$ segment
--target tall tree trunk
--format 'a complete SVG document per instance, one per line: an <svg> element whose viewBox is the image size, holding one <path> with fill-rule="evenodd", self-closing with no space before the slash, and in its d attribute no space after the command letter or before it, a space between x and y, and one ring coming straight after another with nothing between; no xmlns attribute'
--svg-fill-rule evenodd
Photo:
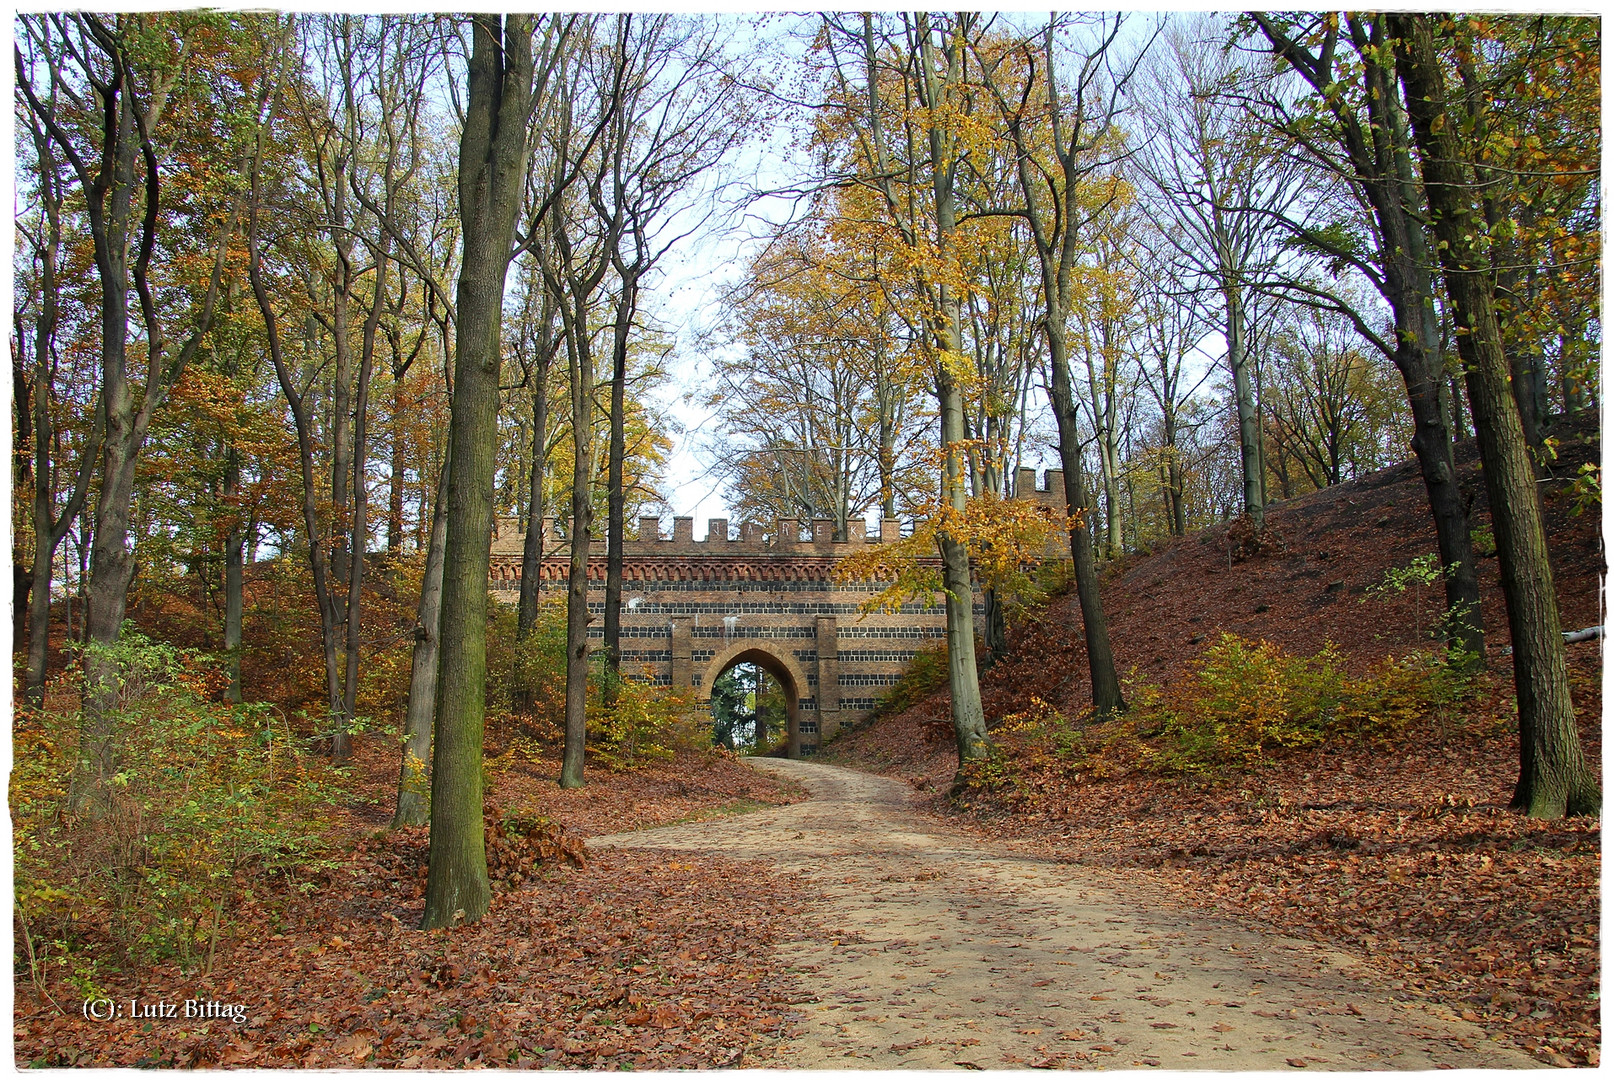
<svg viewBox="0 0 1614 1080"><path fill-rule="evenodd" d="M461 273L457 287L455 379L451 407L447 528L440 627L440 661L433 756L430 849L423 929L481 920L490 903L483 819L482 754L485 713L487 602L492 526L503 298L518 206L525 186L528 152L526 134L534 99L533 16L473 15L465 119L460 145L459 190L462 243Z"/></svg>
<svg viewBox="0 0 1614 1080"><path fill-rule="evenodd" d="M987 653L983 668L988 669L1006 657L1008 652L1006 608L996 589L983 586L983 638ZM1004 497L1004 481L1010 467L1008 462L999 460L999 448L1005 445L997 428L993 417L989 415L986 421L986 434L980 492L998 500Z"/></svg>
<svg viewBox="0 0 1614 1080"><path fill-rule="evenodd" d="M593 366L586 334L586 309L576 313L566 339L570 367L571 399L574 455L569 536L570 560L568 578L566 657L566 684L563 757L559 783L563 789L583 786L589 653L587 628L590 618L587 605L589 552L591 547L593 465Z"/></svg>
<svg viewBox="0 0 1614 1080"><path fill-rule="evenodd" d="M400 773L393 827L423 825L430 819L430 788L429 764L432 754L432 735L437 693L444 556L447 534L448 464L441 467L432 507L431 524L414 635L410 688L405 712Z"/></svg>
<svg viewBox="0 0 1614 1080"><path fill-rule="evenodd" d="M1185 515L1184 480L1179 450L1174 445L1169 447L1170 455L1168 462L1168 497L1170 501L1171 527L1173 535L1180 537L1185 535L1186 520Z"/></svg>
<svg viewBox="0 0 1614 1080"><path fill-rule="evenodd" d="M106 140L102 175L89 191L88 210L101 293L102 404L105 427L100 450L102 481L95 507L85 625L86 644L79 756L69 796L70 810L107 804L114 757L115 701L119 682L117 661L111 650L121 631L128 589L136 567L128 543L130 505L136 460L145 434L145 409L137 413L127 371L130 224L135 188L135 161L139 145L130 86L106 97Z"/></svg>
<svg viewBox="0 0 1614 1080"><path fill-rule="evenodd" d="M395 556L402 547L404 532L404 508L405 462L402 414L406 411L404 404L403 373L394 369L389 448L390 453L388 510L386 540L388 557Z"/></svg>
<svg viewBox="0 0 1614 1080"><path fill-rule="evenodd" d="M86 508L89 485L105 428L99 398L95 405L91 431L75 474L73 489L59 516L53 516L54 502L52 485L54 432L49 410L50 375L46 364L56 316L54 273L47 273L36 350L36 366L30 404L32 410L31 431L34 442L32 467L34 540L27 595L28 654L25 681L25 700L36 706L42 704L47 671L51 585L55 551ZM72 638L69 595L68 640ZM55 260L47 258L47 271Z"/></svg>
<svg viewBox="0 0 1614 1080"><path fill-rule="evenodd" d="M1389 357L1403 377L1414 422L1412 442L1435 527L1447 601L1446 638L1454 653L1476 667L1484 664L1484 640L1476 562L1472 548L1466 502L1458 484L1452 443L1462 432L1460 393L1452 376L1448 395L1440 320L1434 301L1434 259L1420 215L1422 190L1413 169L1406 114L1399 107L1392 71L1378 64L1362 65L1363 97L1369 123L1366 131L1344 97L1334 92L1333 49L1325 49L1320 57L1286 35L1272 20L1255 16L1276 50L1314 87L1334 116L1338 138L1378 226L1379 289L1392 309L1396 343ZM1383 50L1385 44L1383 18L1347 16L1347 30L1359 51Z"/></svg>
<svg viewBox="0 0 1614 1080"><path fill-rule="evenodd" d="M367 355L362 360L357 398L352 463L354 475L346 602L344 606L345 621L343 694L341 711L333 737L332 755L335 760L345 760L351 753L351 724L355 716L360 646L362 633L361 599L368 520L368 494L364 479L367 462L367 424L365 415L373 360Z"/></svg>
<svg viewBox="0 0 1614 1080"><path fill-rule="evenodd" d="M1006 100L993 88L1014 140L1017 176L1022 197L1021 211L1037 253L1044 301L1042 326L1049 349L1049 398L1056 417L1066 502L1071 521L1070 542L1087 647L1095 713L1106 719L1126 709L1115 669L1106 617L1102 605L1090 534L1088 497L1083 477L1077 408L1069 366L1068 325L1071 307L1072 275L1077 256L1077 230L1069 219L1069 208L1078 205L1079 186L1091 170L1079 148L1093 133L1086 129L1094 123L1078 94L1070 128L1062 128L1066 111L1061 104L1052 56L1054 35L1052 25L1044 38L1046 114L1050 124L1051 145L1060 168L1054 188L1062 214L1045 209L1046 174L1032 166L1034 151L1026 131L1024 114L1010 110ZM1096 126L1107 129L1108 118Z"/></svg>
<svg viewBox="0 0 1614 1080"><path fill-rule="evenodd" d="M882 520L896 519L896 490L895 486L897 423L897 394L892 386L885 361L883 330L879 339L877 399L878 405L878 469Z"/></svg>
<svg viewBox="0 0 1614 1080"><path fill-rule="evenodd" d="M1006 617L1006 609L996 589L982 588L983 601L984 643L987 649L987 657L984 667L989 668L1007 657L1008 651Z"/></svg>
<svg viewBox="0 0 1614 1080"><path fill-rule="evenodd" d="M543 480L546 466L545 453L548 415L547 384L549 363L548 340L546 334L541 354L532 373L535 381L532 404L532 445L526 527L523 549L516 641L523 641L536 625L543 551L544 501Z"/></svg>
<svg viewBox="0 0 1614 1080"><path fill-rule="evenodd" d="M32 559L27 562L13 561L13 599L12 608L14 649L18 642L25 640L28 630L33 580L32 569Z"/></svg>
<svg viewBox="0 0 1614 1080"><path fill-rule="evenodd" d="M114 766L113 730L115 723L117 690L120 682L114 646L119 637L136 565L128 540L135 467L140 441L132 427L132 405L126 382L110 398L108 433L102 456L102 487L96 506L94 539L92 543L86 627L85 688L80 740L79 771L73 806L83 805L88 796L104 801Z"/></svg>
<svg viewBox="0 0 1614 1080"><path fill-rule="evenodd" d="M32 486L32 466L34 452L31 446L33 421L32 384L23 350L21 312L14 311L13 324L16 337L13 350L13 492L21 499L21 492ZM26 635L29 619L29 599L32 589L32 559L17 558L14 547L13 564L13 646L14 652ZM47 247L41 259L48 263L54 262L54 251ZM50 288L53 281L41 283L41 289ZM43 300L44 305L53 307L53 300ZM50 221L54 223L54 214L47 210Z"/></svg>
<svg viewBox="0 0 1614 1080"><path fill-rule="evenodd" d="M352 503L345 613L344 671L342 709L333 738L333 759L344 760L351 754L350 727L356 713L359 659L362 630L361 605L368 531L368 491L366 481L368 462L368 404L374 368L377 332L386 296L386 281L390 252L390 240L384 239L377 255L371 308L362 331L359 374L354 403L354 424L351 462Z"/></svg>
<svg viewBox="0 0 1614 1080"><path fill-rule="evenodd" d="M1260 416L1247 346L1246 319L1242 288L1237 285L1228 285L1223 289L1226 312L1226 329L1228 357L1234 380L1235 401L1238 425L1244 511L1256 529L1264 528L1265 487ZM1224 269L1224 275L1231 275L1234 270Z"/></svg>
<svg viewBox="0 0 1614 1080"><path fill-rule="evenodd" d="M1486 248L1487 230L1474 204L1466 155L1457 133L1462 118L1450 111L1430 16L1391 15L1386 18L1395 41L1396 63L1422 162L1424 180L1443 273L1458 328L1457 339L1475 423L1495 534L1514 652L1514 673L1520 725L1520 774L1512 806L1540 819L1599 812L1601 793L1584 758L1573 709L1557 603L1532 462L1513 393L1490 288L1490 260Z"/></svg>
<svg viewBox="0 0 1614 1080"><path fill-rule="evenodd" d="M1444 583L1447 613L1443 628L1450 648L1470 666L1484 666L1484 638L1476 560L1473 551L1467 507L1457 476L1443 378L1439 356L1408 356L1396 366L1402 371L1414 422L1412 449L1418 462L1436 532L1437 548L1442 567L1448 568ZM1400 351L1424 351L1403 335Z"/></svg>
<svg viewBox="0 0 1614 1080"><path fill-rule="evenodd" d="M1100 451L1104 461L1105 511L1105 549L1107 557L1112 559L1120 556L1124 550L1124 542L1122 526L1121 488L1122 466L1114 430L1108 427L1100 440Z"/></svg>
<svg viewBox="0 0 1614 1080"><path fill-rule="evenodd" d="M329 529L330 565L337 584L341 589L337 594L339 625L345 625L345 588L348 583L348 530L351 525L350 515L351 441L349 432L352 418L352 350L349 338L348 284L343 280L352 270L338 274L338 284L333 297L332 320L336 362L332 387L331 450L332 455L330 484L332 513ZM339 265L345 265L351 257L338 243Z"/></svg>
<svg viewBox="0 0 1614 1080"><path fill-rule="evenodd" d="M244 515L237 506L224 546L224 588L225 610L223 641L230 681L225 693L226 700L235 703L242 702L241 668L242 659L243 579L243 554L245 543L245 524ZM226 453L224 476L224 493L228 501L239 492L241 479L239 451L232 446Z"/></svg>
<svg viewBox="0 0 1614 1080"><path fill-rule="evenodd" d="M1068 365L1062 319L1051 313L1044 327L1050 354L1050 399L1056 419L1066 501L1071 520L1070 539L1079 604L1082 614L1095 714L1105 720L1127 708L1116 673L1107 622L1100 598L1099 584L1088 519L1090 512L1083 474L1077 412Z"/></svg>
<svg viewBox="0 0 1614 1080"><path fill-rule="evenodd" d="M973 590L967 541L942 528L936 537L942 559L952 719L960 764L985 757L991 749L980 695L973 612ZM962 354L961 299L945 281L934 286L936 313L932 316L937 353L936 375L943 468L941 491L944 508L962 521L967 508L968 492L965 477L965 406L963 392L949 366ZM957 158L953 134L934 122L926 129L930 161L931 196L934 201L937 251L948 252L956 242L957 214L955 185ZM963 37L949 35L941 57L947 64L938 75L938 56L928 17L921 12L915 19L915 35L919 48L920 73L915 86L919 103L934 111L943 109L947 88L963 78ZM877 95L871 34L865 30L870 96ZM878 105L873 105L870 114L878 117Z"/></svg>
<svg viewBox="0 0 1614 1080"><path fill-rule="evenodd" d="M1099 362L1094 364L1091 346L1086 351L1086 357L1101 485L1104 493L1104 518L1103 551L1106 558L1116 558L1122 551L1120 492L1121 465L1118 447L1116 406L1113 385L1112 353L1115 347L1111 313L1101 311Z"/></svg>
<svg viewBox="0 0 1614 1080"><path fill-rule="evenodd" d="M625 391L628 344L633 319L637 306L638 277L629 268L623 279L617 306L613 338L613 371L611 388L610 425L607 471L607 561L604 606L604 640L605 662L608 669L602 689L608 705L613 704L620 673L621 604L625 531Z"/></svg>
<svg viewBox="0 0 1614 1080"><path fill-rule="evenodd" d="M948 652L951 713L960 764L986 756L990 747L980 695L973 612L973 591L967 542L939 529L936 539L943 562L946 637ZM962 449L964 420L963 393L943 366L937 380L943 450L946 455L942 482L945 507L962 519L967 503Z"/></svg>
<svg viewBox="0 0 1614 1080"><path fill-rule="evenodd" d="M298 455L302 492L302 514L317 608L320 614L322 654L325 669L328 716L333 718L340 714L341 698L338 676L337 645L338 621L318 512L318 492L315 475L315 455L310 404L297 387L282 348L278 318L262 274L258 218L261 207L261 177L254 176L253 203L249 218L248 237L248 278L264 324L271 362L293 418L298 444Z"/></svg>

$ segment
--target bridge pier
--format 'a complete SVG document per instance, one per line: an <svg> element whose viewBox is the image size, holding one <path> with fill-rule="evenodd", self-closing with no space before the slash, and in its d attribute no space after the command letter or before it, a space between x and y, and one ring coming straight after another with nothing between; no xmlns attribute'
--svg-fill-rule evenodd
<svg viewBox="0 0 1614 1080"><path fill-rule="evenodd" d="M687 692L693 688L694 665L692 659L692 648L691 617L674 617L670 620L671 630L670 656L671 660L671 687L675 693ZM708 684L702 696L709 696L710 688Z"/></svg>
<svg viewBox="0 0 1614 1080"><path fill-rule="evenodd" d="M840 720L840 698L839 649L836 617L832 615L818 615L816 620L817 691L816 698L816 715L811 722L815 725L817 737L813 744L820 745L836 731Z"/></svg>

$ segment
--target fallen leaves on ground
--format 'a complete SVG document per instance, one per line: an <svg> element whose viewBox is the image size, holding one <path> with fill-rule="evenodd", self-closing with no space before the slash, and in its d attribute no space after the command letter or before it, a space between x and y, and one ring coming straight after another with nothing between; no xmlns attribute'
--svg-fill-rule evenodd
<svg viewBox="0 0 1614 1080"><path fill-rule="evenodd" d="M1003 814L984 801L969 818L937 801L937 811L984 838L1011 835L1029 840L1055 859L1112 868L1143 893L1334 946L1354 959L1370 980L1401 996L1443 1004L1451 1015L1484 1025L1551 1063L1597 1064L1599 1038L1599 929L1600 825L1596 819L1536 822L1487 800L1511 767L1500 742L1440 741L1432 737L1422 745L1402 745L1395 756L1364 749L1300 757L1221 783L1174 781L1143 775L1096 783L1046 781L1036 811Z"/></svg>
<svg viewBox="0 0 1614 1080"><path fill-rule="evenodd" d="M425 829L376 830L362 793L386 790L386 754L361 750L356 766L361 797L352 810L352 847L337 865L314 878L257 891L233 907L234 936L223 946L212 977L186 976L171 968L103 979L94 994L120 1004L176 1005L173 1019L92 1021L63 983L50 987L58 1006L36 997L23 976L15 1001L14 1028L18 1066L347 1068L352 1067L689 1068L766 1064L791 1019L792 978L774 957L774 943L814 932L798 920L800 882L760 866L721 858L609 852L577 865L575 832L621 830L630 822L671 820L730 807L734 799L789 802L763 778L732 759L697 754L641 773L591 776L588 796L541 789L542 765L523 778L496 780L496 804L573 825L522 829L490 814L497 866L514 866L522 878L502 877L489 914L477 925L419 932L428 836ZM244 1005L245 1020L184 1018L184 1002L196 999Z"/></svg>

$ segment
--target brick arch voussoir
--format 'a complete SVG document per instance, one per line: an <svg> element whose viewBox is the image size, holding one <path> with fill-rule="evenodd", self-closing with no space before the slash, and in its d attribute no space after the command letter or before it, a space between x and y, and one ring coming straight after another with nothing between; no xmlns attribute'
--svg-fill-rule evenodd
<svg viewBox="0 0 1614 1080"><path fill-rule="evenodd" d="M789 648L781 643L786 639L740 639L729 644L704 665L700 686L696 690L697 701L708 702L713 681L740 657L748 653L758 653L764 655L770 663L785 671L793 685L786 690L793 693L790 699L793 712L795 700L815 696L807 680L806 673Z"/></svg>

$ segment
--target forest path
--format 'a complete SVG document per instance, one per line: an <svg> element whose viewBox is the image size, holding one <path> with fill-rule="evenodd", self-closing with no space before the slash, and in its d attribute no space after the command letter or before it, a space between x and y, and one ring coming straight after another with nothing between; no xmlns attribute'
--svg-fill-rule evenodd
<svg viewBox="0 0 1614 1080"><path fill-rule="evenodd" d="M827 932L780 947L810 998L779 1063L795 1069L1077 1067L1255 1070L1313 1067L1327 1070L1540 1067L1524 1052L1489 1040L1481 1028L1417 1003L1403 1002L1348 971L1352 959L1315 943L1258 933L1140 895L1114 873L1036 858L952 834L912 810L906 782L801 760L752 759L756 769L801 784L812 797L791 806L724 819L592 838L589 846L720 853L804 875L798 918Z"/></svg>

